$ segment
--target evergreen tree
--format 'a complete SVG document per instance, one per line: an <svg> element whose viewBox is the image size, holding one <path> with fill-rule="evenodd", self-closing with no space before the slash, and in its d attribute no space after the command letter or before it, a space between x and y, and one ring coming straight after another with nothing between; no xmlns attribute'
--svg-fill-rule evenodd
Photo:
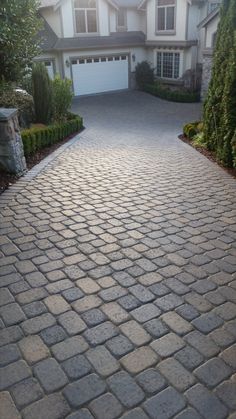
<svg viewBox="0 0 236 419"><path fill-rule="evenodd" d="M46 68L43 63L37 63L33 65L32 76L32 86L34 102L35 110L35 114L36 122L39 123L47 124L50 122L52 115L52 83L50 79Z"/></svg>
<svg viewBox="0 0 236 419"><path fill-rule="evenodd" d="M37 9L38 11L39 0L0 0L0 79L2 78L7 81L17 81L21 79L28 67L31 67L33 58L39 54L40 50L38 46L39 42L39 38L37 36L38 32L41 27L41 20L38 15Z"/></svg>
<svg viewBox="0 0 236 419"><path fill-rule="evenodd" d="M213 59L212 77L209 86L208 93L204 107L204 135L208 148L216 152L218 158L227 166L232 166L233 162L233 139L236 127L236 0L224 0L222 5L215 49Z"/></svg>

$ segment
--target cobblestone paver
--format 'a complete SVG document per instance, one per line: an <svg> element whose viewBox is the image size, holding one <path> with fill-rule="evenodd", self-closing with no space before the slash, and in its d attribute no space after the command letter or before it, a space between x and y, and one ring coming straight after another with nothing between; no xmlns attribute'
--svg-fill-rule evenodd
<svg viewBox="0 0 236 419"><path fill-rule="evenodd" d="M200 111L199 105L167 103L137 91L80 99L73 108L83 115L87 129L47 166L28 181L8 203L4 195L0 199L7 204L0 214L0 419L6 419L170 419L222 419L235 417L236 407L236 206L236 181L177 138L183 123L197 119Z"/></svg>

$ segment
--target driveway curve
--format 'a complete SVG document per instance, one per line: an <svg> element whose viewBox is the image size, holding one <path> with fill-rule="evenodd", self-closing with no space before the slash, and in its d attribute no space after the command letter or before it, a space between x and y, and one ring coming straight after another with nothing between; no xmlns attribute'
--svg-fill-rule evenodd
<svg viewBox="0 0 236 419"><path fill-rule="evenodd" d="M200 118L200 105L169 103L140 92L124 93L82 98L74 102L73 110L83 115L86 128L77 139L21 189L0 213L0 391L0 418L22 419L170 419L219 419L236 417L236 322L235 179L177 138L184 123Z"/></svg>

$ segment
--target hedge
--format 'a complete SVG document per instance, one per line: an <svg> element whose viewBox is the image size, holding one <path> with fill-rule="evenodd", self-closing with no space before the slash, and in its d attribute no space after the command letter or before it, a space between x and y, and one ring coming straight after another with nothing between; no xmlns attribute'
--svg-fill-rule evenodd
<svg viewBox="0 0 236 419"><path fill-rule="evenodd" d="M200 100L200 94L197 92L193 92L175 91L169 90L169 89L159 85L160 84L153 84L151 85L147 85L144 87L144 91L153 95L169 101L187 103L199 102Z"/></svg>
<svg viewBox="0 0 236 419"><path fill-rule="evenodd" d="M79 131L83 126L83 120L80 116L69 114L66 122L45 127L26 129L21 131L21 135L23 143L24 149L24 153L26 157L32 154L39 150L52 145L64 139L70 135Z"/></svg>

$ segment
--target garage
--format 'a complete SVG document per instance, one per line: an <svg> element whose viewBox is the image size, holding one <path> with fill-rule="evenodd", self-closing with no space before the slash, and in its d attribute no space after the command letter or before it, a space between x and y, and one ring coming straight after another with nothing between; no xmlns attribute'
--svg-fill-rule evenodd
<svg viewBox="0 0 236 419"><path fill-rule="evenodd" d="M74 59L71 60L74 91L75 96L100 93L104 92L128 89L129 83L129 68L128 55L122 54L113 56L89 57Z"/></svg>

